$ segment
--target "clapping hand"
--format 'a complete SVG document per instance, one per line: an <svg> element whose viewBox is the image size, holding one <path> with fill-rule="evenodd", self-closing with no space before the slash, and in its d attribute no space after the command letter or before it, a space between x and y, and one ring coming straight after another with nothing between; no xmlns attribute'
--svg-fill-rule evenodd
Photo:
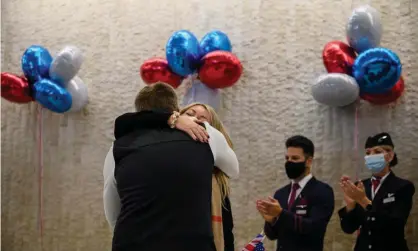
<svg viewBox="0 0 418 251"><path fill-rule="evenodd" d="M346 187L346 182L350 180L351 179L347 176L342 176L340 180L340 186L343 192L344 196L344 202L345 200L347 210L350 211L355 208L356 202L350 197L349 197L345 191Z"/></svg>
<svg viewBox="0 0 418 251"><path fill-rule="evenodd" d="M346 198L345 199L348 207L352 208L353 207L353 203L355 202L365 207L365 205L370 204L370 200L368 199L366 195L364 186L362 181L359 181L356 186L351 180L347 179L343 177L341 180L340 185L343 191Z"/></svg>
<svg viewBox="0 0 418 251"><path fill-rule="evenodd" d="M280 215L283 209L282 208L279 202L275 199L269 196L268 200L257 200L256 205L259 212L267 222L272 223L276 217L277 218Z"/></svg>

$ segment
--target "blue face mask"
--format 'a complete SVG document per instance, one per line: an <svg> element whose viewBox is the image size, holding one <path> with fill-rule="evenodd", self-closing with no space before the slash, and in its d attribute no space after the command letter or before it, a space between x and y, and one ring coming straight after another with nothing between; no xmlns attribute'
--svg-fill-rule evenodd
<svg viewBox="0 0 418 251"><path fill-rule="evenodd" d="M382 153L383 154L378 154L365 156L365 163L367 168L373 173L378 173L382 171L385 167L386 166L386 162L384 154Z"/></svg>

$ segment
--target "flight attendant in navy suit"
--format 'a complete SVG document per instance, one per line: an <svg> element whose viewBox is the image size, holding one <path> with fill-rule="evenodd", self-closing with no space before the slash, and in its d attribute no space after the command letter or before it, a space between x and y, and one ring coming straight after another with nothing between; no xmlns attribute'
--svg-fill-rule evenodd
<svg viewBox="0 0 418 251"><path fill-rule="evenodd" d="M341 179L341 187L344 193L346 207L339 210L340 221L342 230L346 233L351 234L358 230L359 232L354 251L409 251L404 235L404 229L412 207L413 196L415 191L415 186L410 181L397 177L392 170L398 162L396 154L394 152L394 145L390 136L388 133L380 133L372 137L369 137L366 142L365 147L366 154L365 159L366 166L372 172L372 177L363 180L355 184L351 181L349 177L343 176Z"/></svg>
<svg viewBox="0 0 418 251"><path fill-rule="evenodd" d="M285 167L286 173L291 181L291 183L277 190L275 194L267 200L257 200L257 209L266 221L264 229L266 236L271 240L277 240L277 251L319 251L323 250L323 245L326 229L334 209L334 195L333 190L329 185L318 180L312 176L311 171L312 163L314 155L314 145L311 140L303 136L298 135L290 138L286 141L286 146L287 150Z"/></svg>

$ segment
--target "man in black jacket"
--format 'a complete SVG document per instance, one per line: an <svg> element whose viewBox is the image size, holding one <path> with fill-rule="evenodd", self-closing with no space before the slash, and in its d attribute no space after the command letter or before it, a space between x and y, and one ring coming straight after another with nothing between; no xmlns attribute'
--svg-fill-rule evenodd
<svg viewBox="0 0 418 251"><path fill-rule="evenodd" d="M192 138L199 138L203 133L198 130L190 130L189 135L184 132L173 129L180 118L178 113L177 96L172 88L163 84L157 84L143 88L139 94L135 103L138 112L122 115L115 121L115 135L116 139L113 145L113 152L106 157L104 173L105 179L105 188L104 195L106 216L116 217L117 220L107 218L114 229L112 251L155 251L159 250L188 251L215 251L211 226L211 182L213 166L226 166L238 169L238 163L235 155L228 145L223 135L207 124L204 124L210 137L209 144L197 142ZM157 114L149 110L158 110ZM162 123L158 120L164 120L168 123ZM111 187L116 186L116 190Z"/></svg>
<svg viewBox="0 0 418 251"><path fill-rule="evenodd" d="M298 135L290 138L286 141L286 146L287 150L285 167L286 173L292 182L276 191L274 197L270 197L269 200L257 200L257 207L258 210L265 220L265 225L264 230L267 237L272 240L277 240L277 251L319 251L323 250L323 244L327 226L334 210L334 195L333 190L329 185L318 180L311 175L311 168L314 155L314 145L312 141L303 136Z"/></svg>
<svg viewBox="0 0 418 251"><path fill-rule="evenodd" d="M397 163L397 158L394 152L394 145L388 133L380 133L376 135L368 138L365 145L366 153L365 159L367 168L371 171L372 177L363 180L355 184L348 177L343 176L341 180L341 186L345 197L346 207L339 210L339 214L342 230L346 233L351 234L358 230L359 232L354 250L357 251L409 251L404 235L404 229L411 210L413 197L415 190L414 184L407 180L398 177L393 173L392 169Z"/></svg>

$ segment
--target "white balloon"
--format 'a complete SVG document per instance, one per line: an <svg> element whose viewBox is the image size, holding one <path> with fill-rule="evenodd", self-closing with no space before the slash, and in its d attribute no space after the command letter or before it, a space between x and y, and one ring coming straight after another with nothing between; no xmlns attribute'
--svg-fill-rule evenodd
<svg viewBox="0 0 418 251"><path fill-rule="evenodd" d="M76 75L73 79L68 82L67 87L67 91L71 94L72 98L72 104L71 108L68 112L77 112L84 108L87 105L88 101L88 89L87 87L82 80L77 76Z"/></svg>
<svg viewBox="0 0 418 251"><path fill-rule="evenodd" d="M51 64L49 72L50 78L59 84L65 87L68 82L75 77L80 69L84 59L82 53L80 49L74 46L67 46L61 50L53 60Z"/></svg>
<svg viewBox="0 0 418 251"><path fill-rule="evenodd" d="M311 89L312 94L314 99L318 102L327 105L337 107L345 106L350 104L356 101L359 95L359 87L355 79L349 75L338 73L332 73L323 75L316 79Z"/></svg>
<svg viewBox="0 0 418 251"><path fill-rule="evenodd" d="M370 6L366 5L355 9L352 13L348 21L346 28L346 33L349 44L359 53L372 48L378 47L380 43L382 35L382 28L380 16L379 12L375 9Z"/></svg>
<svg viewBox="0 0 418 251"><path fill-rule="evenodd" d="M212 89L208 87L204 84L198 80L194 80L192 85L190 89L189 88L183 98L183 106L187 106L188 105L196 102L206 104L212 107L216 110L219 108L221 99L220 91L217 89Z"/></svg>

